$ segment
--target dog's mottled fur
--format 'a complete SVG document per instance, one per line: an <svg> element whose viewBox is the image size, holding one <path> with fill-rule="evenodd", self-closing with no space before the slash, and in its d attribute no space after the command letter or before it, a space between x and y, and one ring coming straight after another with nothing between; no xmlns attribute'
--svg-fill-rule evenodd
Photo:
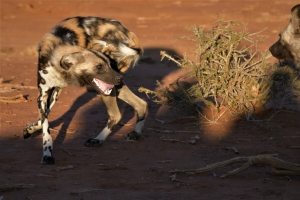
<svg viewBox="0 0 300 200"><path fill-rule="evenodd" d="M269 49L272 55L280 60L284 60L284 59L293 61L297 69L300 69L300 4L298 4L291 9L291 16L290 21L288 25L279 35L280 39L269 48Z"/></svg>
<svg viewBox="0 0 300 200"><path fill-rule="evenodd" d="M26 126L23 130L24 139L30 137L34 131L42 129L43 133L43 152L42 163L54 164L55 160L52 153L53 149L53 144L49 129L48 116L51 109L58 98L62 89L68 85L91 86L102 93L102 99L106 106L109 117L106 127L94 138L88 139L85 143L86 146L101 146L106 138L112 131L115 126L121 119L121 115L115 98L119 98L126 102L133 107L137 115L137 121L135 130L126 136L130 139L137 139L141 136L147 112L147 103L132 93L129 88L125 85L120 74L125 72L131 65L135 65L143 51L135 34L129 31L119 22L115 20L96 17L74 17L63 20L59 23L44 36L39 44L38 71L38 83L39 95L37 100L39 111L39 116L37 121Z"/></svg>

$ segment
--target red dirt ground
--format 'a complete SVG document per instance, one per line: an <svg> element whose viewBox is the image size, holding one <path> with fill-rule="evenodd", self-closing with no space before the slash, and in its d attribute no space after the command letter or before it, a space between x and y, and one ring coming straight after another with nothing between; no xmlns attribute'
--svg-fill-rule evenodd
<svg viewBox="0 0 300 200"><path fill-rule="evenodd" d="M197 175L177 174L175 182L171 180L169 171L175 169L197 168L239 156L249 156L268 153L277 155L285 161L300 163L299 149L291 147L300 145L300 115L297 104L291 110L283 109L269 121L255 123L242 121L234 123L225 122L214 125L197 125L197 120L188 118L172 122L168 113L137 90L140 86L152 89L156 89L156 79L167 85L177 78L181 71L167 61L160 61L159 50L165 50L171 54L181 55L186 51L191 51L194 47L189 43L180 41L172 45L175 38L189 34L185 28L192 25L210 27L217 17L247 23L249 32L256 32L265 29L266 40L259 46L259 50L265 50L277 40L278 34L289 22L290 9L299 2L295 0L277 1L234 0L226 1L156 1L121 1L117 0L105 1L53 1L1 0L1 69L0 76L3 80L3 84L20 84L24 86L36 86L36 68L37 64L36 47L42 36L59 21L70 16L100 16L119 20L130 30L138 35L145 50L145 60L125 75L125 81L133 91L149 103L149 114L142 139L136 142L124 142L125 135L134 128L130 125L134 120L133 110L121 101L119 105L124 114L122 121L130 126L119 126L101 148L87 148L83 145L86 139L97 135L106 123L107 117L105 108L97 94L86 92L85 88L70 87L65 89L61 97L53 109L49 118L51 130L54 140L54 155L56 159L56 165L40 165L42 153L42 141L40 132L25 141L22 136L22 129L26 124L34 121L37 116L37 89L22 88L6 91L1 87L1 97L9 97L22 94L27 98L27 102L13 103L1 103L0 126L0 185L22 183L36 185L30 189L17 189L0 192L0 199L72 199L235 199L300 199L300 178L296 176L278 176L270 173L270 166L265 165L253 166L241 173L221 179L220 175L241 166L237 164ZM163 139L191 140L196 137L196 144L170 142ZM238 156L231 151L226 151L225 147L235 147L239 152ZM74 168L58 171L58 167L65 167L70 165ZM270 110L264 117L269 118L275 110ZM159 132L152 129L169 130L175 132ZM171 122L162 124L155 119Z"/></svg>

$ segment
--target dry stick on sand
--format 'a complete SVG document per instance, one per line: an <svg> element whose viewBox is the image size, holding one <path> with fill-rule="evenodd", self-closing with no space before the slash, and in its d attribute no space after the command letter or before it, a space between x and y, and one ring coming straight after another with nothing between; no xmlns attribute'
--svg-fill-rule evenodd
<svg viewBox="0 0 300 200"><path fill-rule="evenodd" d="M56 171L66 170L69 169L73 169L74 168L73 165L67 165L69 166L59 167L55 168Z"/></svg>
<svg viewBox="0 0 300 200"><path fill-rule="evenodd" d="M175 142L182 143L186 144L187 142L176 139L169 139L161 137L160 139L164 141L168 141L174 143Z"/></svg>
<svg viewBox="0 0 300 200"><path fill-rule="evenodd" d="M257 164L266 164L270 165L275 169L271 171L275 174L286 175L300 175L300 164L292 163L283 161L283 160L276 158L277 154L264 154L266 155L261 155L245 157L238 157L227 160L222 162L218 162L210 165L208 165L202 168L195 169L173 170L170 171L170 173L179 173L196 174L206 172L217 168L224 167L231 164L246 162L244 165L221 176L221 178L224 178L231 175L236 174L243 171L247 169L252 165Z"/></svg>
<svg viewBox="0 0 300 200"><path fill-rule="evenodd" d="M27 102L27 101L22 94L18 94L20 95L16 95L11 97L0 97L0 102L9 103L14 103Z"/></svg>
<svg viewBox="0 0 300 200"><path fill-rule="evenodd" d="M0 78L0 88L4 88L19 89L38 89L37 86L25 86L21 84L15 84L3 83L3 78Z"/></svg>

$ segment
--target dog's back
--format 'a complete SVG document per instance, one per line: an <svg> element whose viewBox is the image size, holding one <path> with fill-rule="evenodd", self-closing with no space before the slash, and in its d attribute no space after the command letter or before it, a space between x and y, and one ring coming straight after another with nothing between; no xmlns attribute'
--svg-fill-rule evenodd
<svg viewBox="0 0 300 200"><path fill-rule="evenodd" d="M110 58L110 60L114 69L119 72L125 72L131 65L135 65L143 51L139 43L139 40L135 34L127 30L120 22L110 19L95 17L75 17L71 18L67 18L59 23L44 36L39 45L39 67L40 69L44 68L48 61L50 55L57 46L66 44L80 46L89 49L101 52Z"/></svg>

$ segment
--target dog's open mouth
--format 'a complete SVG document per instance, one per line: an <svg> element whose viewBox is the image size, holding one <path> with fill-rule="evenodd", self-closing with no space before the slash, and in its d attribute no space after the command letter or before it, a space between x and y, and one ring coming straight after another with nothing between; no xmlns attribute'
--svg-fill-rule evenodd
<svg viewBox="0 0 300 200"><path fill-rule="evenodd" d="M111 93L112 89L115 86L107 83L105 83L105 82L95 78L93 78L92 81L97 88L102 93L105 95L109 95Z"/></svg>

